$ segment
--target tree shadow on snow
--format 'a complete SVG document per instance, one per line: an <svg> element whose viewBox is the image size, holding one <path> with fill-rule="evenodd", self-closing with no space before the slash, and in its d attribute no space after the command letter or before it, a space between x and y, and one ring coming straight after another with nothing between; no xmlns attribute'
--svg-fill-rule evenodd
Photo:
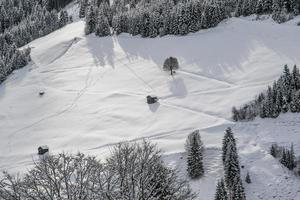
<svg viewBox="0 0 300 200"><path fill-rule="evenodd" d="M148 104L150 111L154 113L155 112L157 111L160 106L160 103L159 102L152 104Z"/></svg>
<svg viewBox="0 0 300 200"><path fill-rule="evenodd" d="M113 69L115 68L114 59L115 59L114 44L113 38L109 36L100 38L94 35L95 34L90 34L92 35L87 36L87 46L90 52L94 59L94 62L96 66L101 66L110 65Z"/></svg>
<svg viewBox="0 0 300 200"><path fill-rule="evenodd" d="M183 79L181 78L175 78L170 82L169 83L169 88L172 94L172 96L174 96L180 98L185 98L187 96L188 92L185 84Z"/></svg>

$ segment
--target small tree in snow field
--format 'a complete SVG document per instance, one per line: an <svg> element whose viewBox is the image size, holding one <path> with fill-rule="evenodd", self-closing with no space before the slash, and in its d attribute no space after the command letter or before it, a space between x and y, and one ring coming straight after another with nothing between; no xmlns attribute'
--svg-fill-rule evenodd
<svg viewBox="0 0 300 200"><path fill-rule="evenodd" d="M163 70L166 71L170 71L171 75L172 77L175 72L175 70L179 69L179 66L177 58L173 57L170 57L166 59L163 66Z"/></svg>
<svg viewBox="0 0 300 200"><path fill-rule="evenodd" d="M249 184L252 183L249 172L248 171L245 179L245 182Z"/></svg>

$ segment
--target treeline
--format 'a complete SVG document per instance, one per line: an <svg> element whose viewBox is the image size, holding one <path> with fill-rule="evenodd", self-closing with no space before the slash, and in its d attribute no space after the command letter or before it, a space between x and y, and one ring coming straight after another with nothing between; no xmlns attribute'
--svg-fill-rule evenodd
<svg viewBox="0 0 300 200"><path fill-rule="evenodd" d="M189 33L216 26L221 21L231 16L247 16L253 14L272 14L274 21L283 22L298 14L300 9L300 1L298 0L210 0L209 1L195 0L131 0L126 1L122 0L115 0L111 6L106 0L81 0L80 17L86 16L86 34L95 33L99 36L106 36L112 34L128 33L132 35L140 35L143 37L154 37L168 35L185 35Z"/></svg>
<svg viewBox="0 0 300 200"><path fill-rule="evenodd" d="M46 3L48 10L52 10L54 9L59 10L64 7L68 4L72 2L73 1L75 0L46 0Z"/></svg>
<svg viewBox="0 0 300 200"><path fill-rule="evenodd" d="M38 38L46 35L64 26L68 23L69 19L67 11L61 11L59 14L56 10L48 11L45 6L43 8L40 4L36 4L33 9L33 12L27 17L23 20L17 25L5 31L6 34L10 34L13 38L13 40L18 47L20 47Z"/></svg>
<svg viewBox="0 0 300 200"><path fill-rule="evenodd" d="M293 143L290 148L290 149L280 146L275 143L276 144L272 144L270 148L270 154L275 158L279 159L280 163L286 167L290 170L294 170L297 166L297 162L296 157L294 152Z"/></svg>
<svg viewBox="0 0 300 200"><path fill-rule="evenodd" d="M35 5L40 2L36 0L9 0L1 0L0 3L0 33L2 33L7 29L18 24L19 23L25 18L31 14Z"/></svg>
<svg viewBox="0 0 300 200"><path fill-rule="evenodd" d="M238 16L247 16L253 14L259 14L257 15L266 14L272 14L272 18L276 21L280 23L284 22L290 19L294 16L299 15L300 9L300 1L298 0L245 0L239 1L231 0L232 2L236 1L236 8L235 15Z"/></svg>
<svg viewBox="0 0 300 200"><path fill-rule="evenodd" d="M292 112L300 112L300 75L299 70L295 64L291 72L289 68L286 64L284 67L283 73L277 81L274 81L273 85L268 87L267 91L261 93L251 102L244 105L238 109L233 106L232 112L233 116L232 117L234 121L244 121L253 120L256 116L260 116L262 118L277 118L281 113Z"/></svg>
<svg viewBox="0 0 300 200"><path fill-rule="evenodd" d="M26 65L30 59L30 49L18 50L18 48L25 45L33 40L48 34L53 31L58 29L67 24L69 19L67 11L60 11L60 14L55 10L49 10L48 5L46 0L41 1L17 0L3 0L0 4L1 9L0 18L0 83L6 79L6 78L13 70L18 69Z"/></svg>
<svg viewBox="0 0 300 200"><path fill-rule="evenodd" d="M30 60L30 49L20 50L17 49L17 47L13 41L11 35L7 34L0 34L0 83L1 83L5 80L7 76L13 72L13 70L21 68L25 66Z"/></svg>
<svg viewBox="0 0 300 200"><path fill-rule="evenodd" d="M1 0L0 3L0 33L3 33L5 30L17 25L26 18L34 12L34 8L35 8L37 4L45 8L49 11L51 11L55 9L58 11L63 7L72 1L73 0Z"/></svg>
<svg viewBox="0 0 300 200"><path fill-rule="evenodd" d="M167 200L192 200L195 196L192 192L187 182L178 178L175 171L164 164L161 158L160 150L156 146L144 141L142 144L135 143L133 144L125 143L117 145L112 151L111 155L107 158L105 162L101 162L94 157L88 156L81 154L74 155L62 154L43 157L40 161L36 162L34 168L27 173L21 178L4 173L0 181L0 199L5 200L58 199L89 199L87 200L136 199Z"/></svg>
<svg viewBox="0 0 300 200"><path fill-rule="evenodd" d="M221 21L226 18L224 7L218 5L219 3L205 5L202 1L198 0L192 1L175 3L171 0L152 0L150 1L141 1L130 8L125 4L117 1L111 6L105 3L98 6L92 3L86 10L86 33L89 34L103 29L107 30L112 29L112 32L108 31L98 36L104 36L109 35L112 33L118 34L123 33L128 33L132 35L140 35L143 37L153 37L162 36L170 34L177 35L184 35L190 32L195 32L201 29L213 27L217 25Z"/></svg>

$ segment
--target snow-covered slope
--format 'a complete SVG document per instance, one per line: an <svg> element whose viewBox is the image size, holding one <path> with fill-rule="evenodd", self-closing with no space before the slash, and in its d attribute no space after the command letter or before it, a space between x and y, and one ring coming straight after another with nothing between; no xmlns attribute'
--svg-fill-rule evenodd
<svg viewBox="0 0 300 200"><path fill-rule="evenodd" d="M127 35L99 38L92 35L84 36L84 21L78 21L29 44L32 49L32 64L14 73L0 88L0 125L1 129L0 152L0 169L23 170L30 166L39 145L48 145L51 152L72 151L79 151L104 157L109 146L121 141L148 138L154 141L168 154L165 158L168 163L176 165L185 173L184 158L180 153L184 148L184 141L188 133L195 129L200 129L206 147L207 173L205 178L192 183L193 187L199 194L199 199L211 199L214 193L216 180L222 173L222 167L218 156L224 129L228 126L234 126L239 142L242 165L252 173L255 184L246 186L247 194L251 200L262 199L268 200L272 198L277 199L300 199L299 188L290 186L285 189L287 197L280 197L281 185L287 183L291 185L300 183L267 154L268 144L277 138L272 134L274 124L298 117L286 115L281 120L269 121L269 126L264 126L264 120L247 124L234 124L229 120L231 107L249 101L256 94L278 77L284 64L300 64L300 28L292 24L279 25L270 21L252 21L248 18L233 18L223 23L216 28L203 31L183 37L170 36L161 38L147 39ZM161 69L164 59L170 55L179 58L180 69L173 79ZM285 144L292 142L300 144L300 137L287 127L278 125L277 129L288 135L293 133L295 138L283 137ZM160 99L158 104L147 106L145 97L150 94L157 95ZM294 122L295 129L300 126L299 120ZM45 95L40 98L39 91L45 91ZM299 145L296 152L300 154Z"/></svg>

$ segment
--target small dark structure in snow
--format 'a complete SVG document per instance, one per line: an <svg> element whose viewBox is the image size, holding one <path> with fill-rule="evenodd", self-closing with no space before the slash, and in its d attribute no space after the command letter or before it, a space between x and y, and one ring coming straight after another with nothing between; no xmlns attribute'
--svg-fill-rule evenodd
<svg viewBox="0 0 300 200"><path fill-rule="evenodd" d="M44 91L40 91L39 94L40 97L44 95L46 93Z"/></svg>
<svg viewBox="0 0 300 200"><path fill-rule="evenodd" d="M38 155L43 155L48 152L49 152L49 147L47 146L42 146L38 147Z"/></svg>
<svg viewBox="0 0 300 200"><path fill-rule="evenodd" d="M153 104L157 102L158 100L158 98L157 97L153 97L149 95L145 98L147 98L147 103L149 104Z"/></svg>

